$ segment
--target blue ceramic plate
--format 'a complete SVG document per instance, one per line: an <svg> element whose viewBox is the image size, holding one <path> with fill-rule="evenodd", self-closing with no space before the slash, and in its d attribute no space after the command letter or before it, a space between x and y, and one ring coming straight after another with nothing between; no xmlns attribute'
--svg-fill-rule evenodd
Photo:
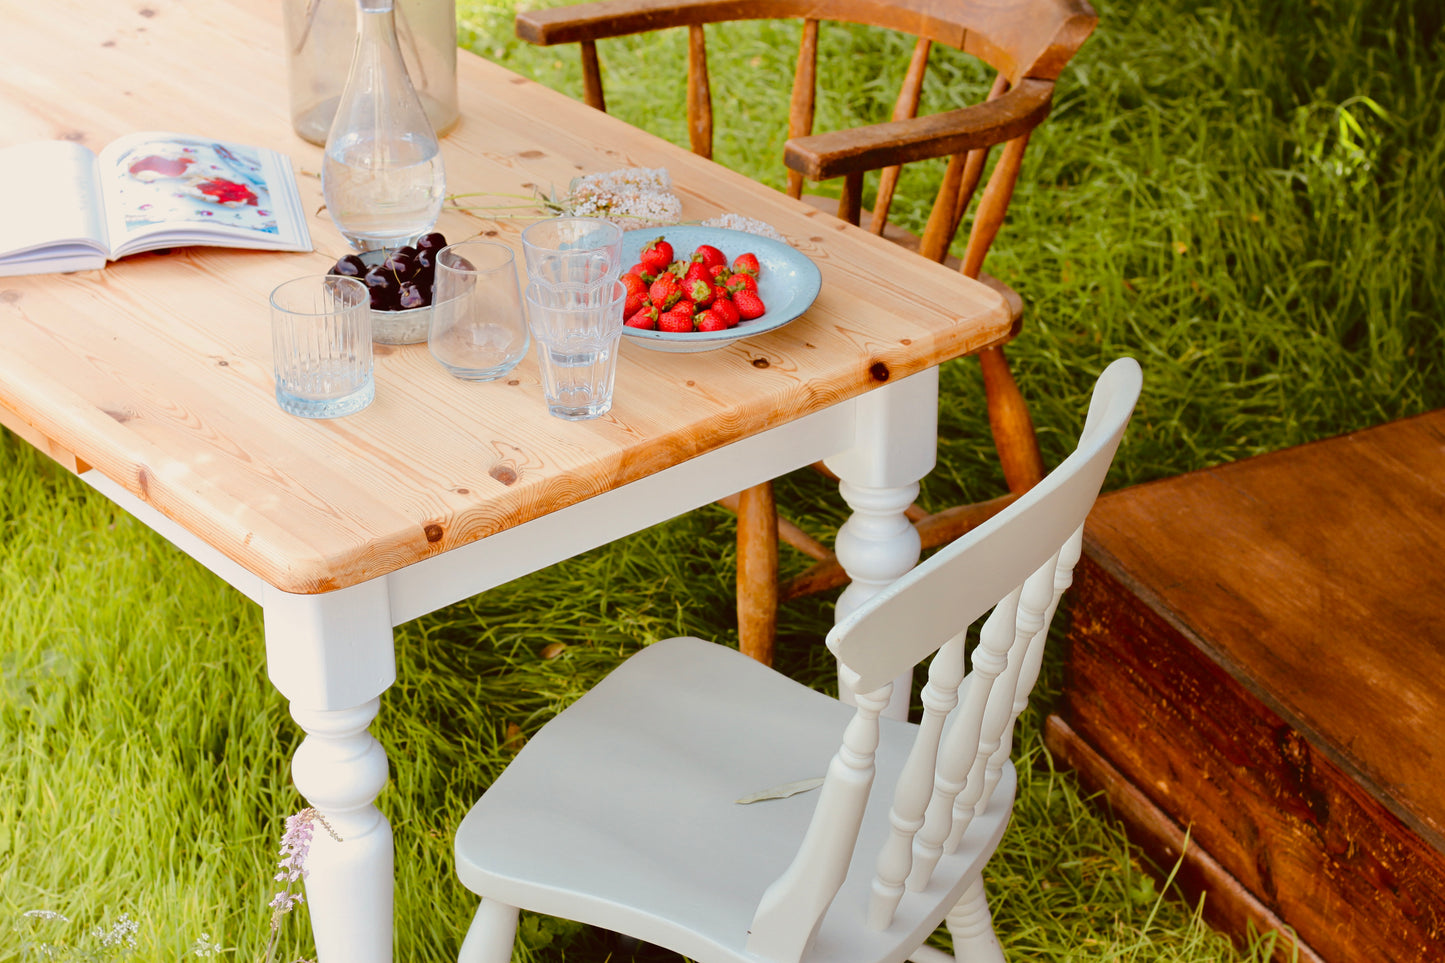
<svg viewBox="0 0 1445 963"><path fill-rule="evenodd" d="M624 233L622 244L624 271L637 263L640 249L661 235L673 246L675 259L687 258L702 243L720 248L730 262L742 253L753 252L760 263L759 295L768 309L762 316L725 331L681 333L653 331L624 327L622 332L632 341L650 349L671 352L698 352L716 349L732 342L776 329L803 314L817 297L821 284L820 271L810 259L786 244L754 234L727 229L696 226L676 226L632 230Z"/></svg>

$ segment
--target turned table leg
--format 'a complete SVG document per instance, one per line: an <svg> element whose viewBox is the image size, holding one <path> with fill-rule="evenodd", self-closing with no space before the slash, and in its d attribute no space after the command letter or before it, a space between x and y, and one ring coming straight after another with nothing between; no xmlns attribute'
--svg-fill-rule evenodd
<svg viewBox="0 0 1445 963"><path fill-rule="evenodd" d="M905 512L919 493L919 482L935 465L937 434L938 369L931 368L858 397L858 430L854 447L824 462L840 479L840 493L854 512L837 533L835 554L851 581L838 600L834 619L840 621L870 597L916 566L921 554L920 537ZM911 692L911 677L895 680L891 702L883 714L893 718L906 718Z"/></svg>
<svg viewBox="0 0 1445 963"><path fill-rule="evenodd" d="M291 715L307 734L293 759L293 777L300 793L323 814L341 842L317 827L307 862L306 903L312 922L318 963L388 963L392 960L394 861L391 827L373 803L389 778L386 754L367 728L378 713L381 694L395 679L392 627L385 578L323 595L308 596L269 591L264 599L268 673L280 692L290 700Z"/></svg>

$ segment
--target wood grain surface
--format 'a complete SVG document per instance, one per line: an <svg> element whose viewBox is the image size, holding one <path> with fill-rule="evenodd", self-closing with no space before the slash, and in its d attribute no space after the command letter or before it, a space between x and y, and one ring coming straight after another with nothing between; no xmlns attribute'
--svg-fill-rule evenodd
<svg viewBox="0 0 1445 963"><path fill-rule="evenodd" d="M1190 830L1192 840L1326 959L1434 961L1445 953L1445 741L1437 719L1445 698L1445 582L1445 410L1376 428L1118 492L1100 499L1086 528L1086 552L1077 572L1062 714L1070 727L1168 816Z"/></svg>
<svg viewBox="0 0 1445 963"><path fill-rule="evenodd" d="M346 246L322 209L319 149L297 138L289 124L279 9L267 0L159 0L128 6L93 0L58 0L10 10L0 40L0 147L40 139L72 138L96 149L132 130L166 130L269 146L292 157L317 250L308 254L189 249L133 256L99 271L0 280L0 409L55 451L93 466L264 580L285 591L309 594L342 588L494 533L1007 337L1010 311L990 289L463 51L458 58L462 123L442 142L450 192L526 193L564 189L575 174L635 166L668 168L690 221L732 211L768 221L821 268L823 292L805 316L773 333L700 355L663 354L626 344L620 359L614 409L602 419L573 424L547 416L535 361L530 357L504 381L477 385L450 378L424 346L377 347L377 400L360 414L321 423L290 417L273 400L267 295L284 279L325 271ZM526 222L448 210L437 225L453 241L482 234L515 245Z"/></svg>

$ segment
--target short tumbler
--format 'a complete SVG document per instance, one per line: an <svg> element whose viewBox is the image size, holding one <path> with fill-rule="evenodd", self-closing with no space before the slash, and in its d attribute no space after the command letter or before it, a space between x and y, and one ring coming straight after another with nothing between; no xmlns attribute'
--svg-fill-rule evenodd
<svg viewBox="0 0 1445 963"><path fill-rule="evenodd" d="M523 231L522 240L529 281L547 284L594 284L607 280L614 280L622 273L621 255L622 229L615 224L596 218L566 216L535 222Z"/></svg>
<svg viewBox="0 0 1445 963"><path fill-rule="evenodd" d="M611 409L618 350L623 326L622 312L627 288L616 280L601 284L548 285L532 282L526 292L529 323L538 347L539 365L549 413L565 420L592 419Z"/></svg>
<svg viewBox="0 0 1445 963"><path fill-rule="evenodd" d="M467 381L490 381L505 375L524 358L530 342L521 303L514 256L509 246L488 241L470 241L447 246L437 255L432 316L428 341L431 354L453 375Z"/></svg>
<svg viewBox="0 0 1445 963"><path fill-rule="evenodd" d="M270 295L276 400L284 411L305 418L328 418L351 414L366 407L374 398L373 357L369 292L363 283L352 277L309 276L282 283Z"/></svg>

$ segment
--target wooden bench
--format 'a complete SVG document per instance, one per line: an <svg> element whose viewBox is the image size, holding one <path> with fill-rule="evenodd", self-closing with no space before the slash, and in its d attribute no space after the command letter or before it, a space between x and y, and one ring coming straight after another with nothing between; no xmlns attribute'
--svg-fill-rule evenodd
<svg viewBox="0 0 1445 963"><path fill-rule="evenodd" d="M1440 412L1114 493L1099 500L1086 528L1085 555L1076 573L1062 706L1048 722L1047 741L1052 753L1108 802L1164 872L1179 864L1179 882L1193 899L1206 892L1205 917L1238 937L1249 929L1294 929L1301 961L1445 961L1445 416ZM1276 958L1290 959L1286 936Z"/></svg>

